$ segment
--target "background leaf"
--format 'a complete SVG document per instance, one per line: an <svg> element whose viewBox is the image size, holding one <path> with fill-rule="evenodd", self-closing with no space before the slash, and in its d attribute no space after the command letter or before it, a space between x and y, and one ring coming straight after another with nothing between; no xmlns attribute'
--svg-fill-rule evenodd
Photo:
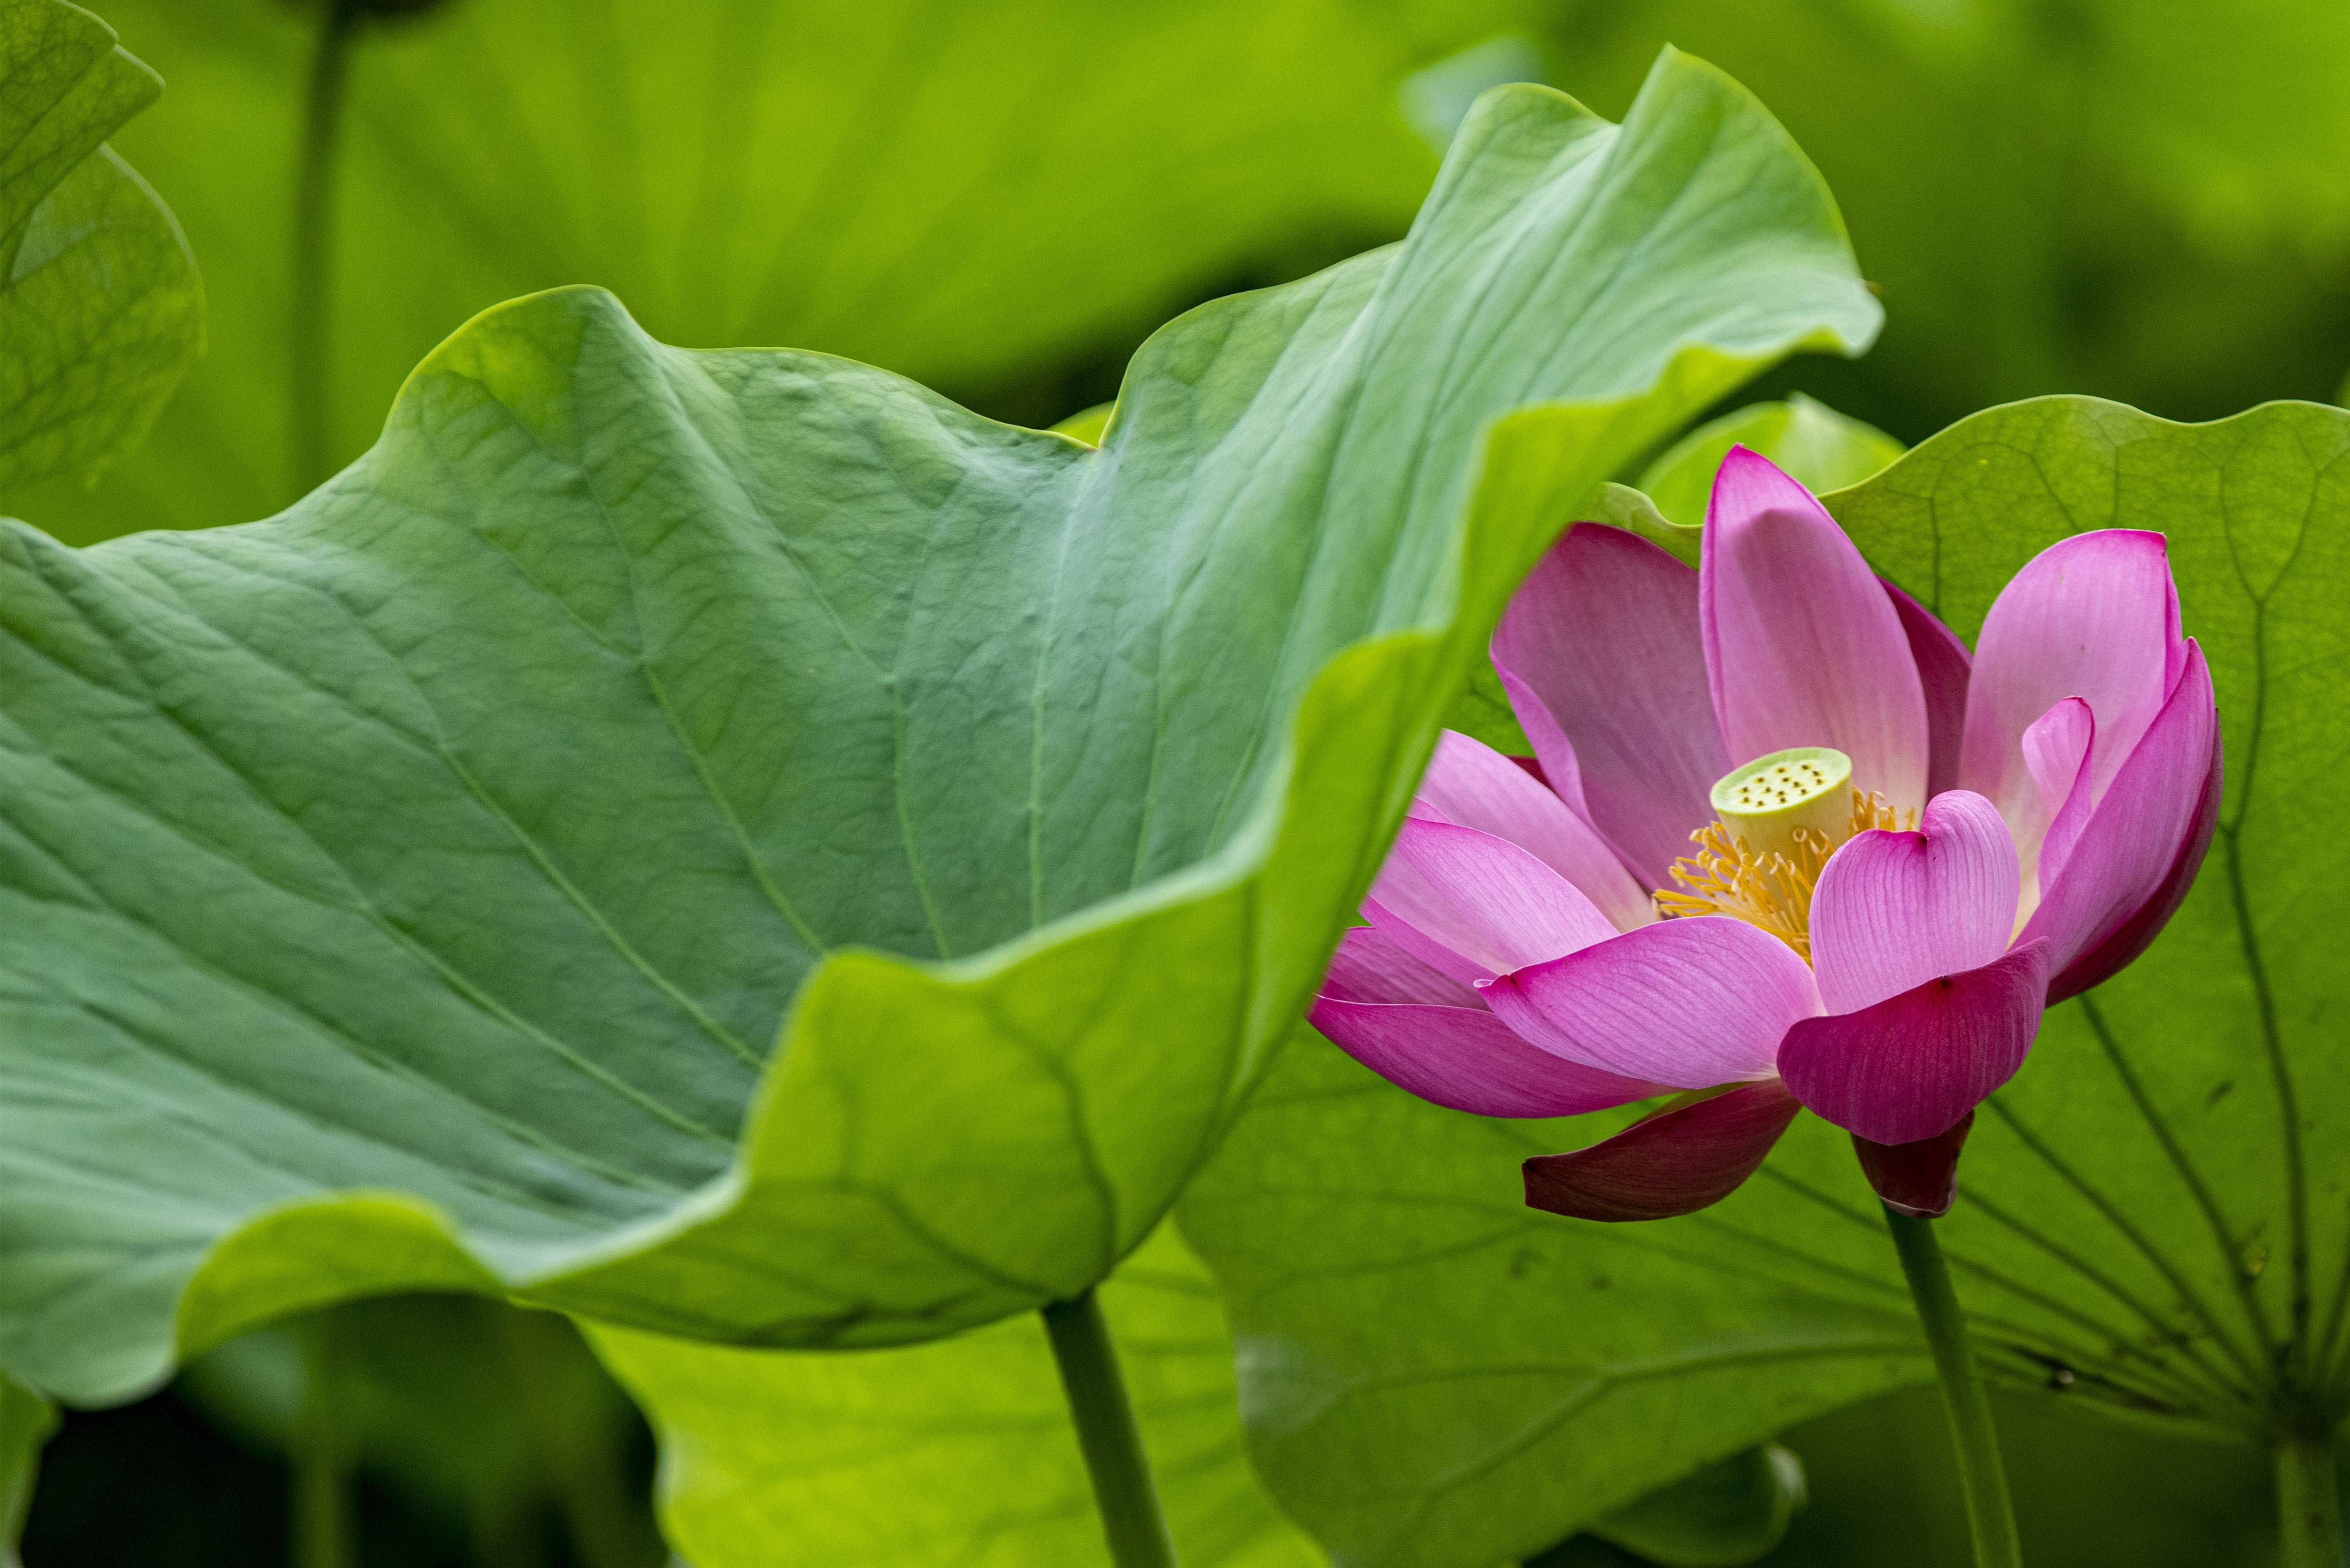
<svg viewBox="0 0 2350 1568"><path fill-rule="evenodd" d="M1645 470L1637 483L1667 521L1687 528L1703 524L1715 472L1731 446L1740 443L1765 456L1817 493L1846 488L1876 473L1902 454L1904 445L1873 427L1848 418L1799 392L1783 401L1757 404L1729 413L1690 432Z"/></svg>
<svg viewBox="0 0 2350 1568"><path fill-rule="evenodd" d="M0 1355L75 1399L116 1398L159 1377L175 1355L274 1314L370 1291L518 1288L537 1303L683 1335L775 1345L881 1345L934 1337L1076 1293L1142 1241L1220 1135L1304 1002L1503 597L1579 494L1762 362L1797 347L1855 348L1875 327L1825 192L1761 107L1708 67L1670 56L1622 129L1538 88L1497 92L1464 130L1413 239L1305 282L1193 312L1137 358L1104 448L990 423L885 373L816 354L664 349L593 291L541 296L478 320L415 374L373 454L282 518L249 528L140 535L78 554L23 527L1 539L4 893L0 1096Z"/></svg>
<svg viewBox="0 0 2350 1568"><path fill-rule="evenodd" d="M1115 27L1079 0L885 0L847 7L745 0L678 6L657 0L458 0L397 25L362 25L352 59L334 247L331 458L338 465L368 447L405 374L474 313L530 291L587 282L612 288L657 337L685 345L785 344L838 353L904 373L998 414L1040 425L1112 392L1127 351L1177 307L1240 282L1288 278L1402 232L1437 164L1396 108L1395 83L1425 56L1478 36L1497 7L1337 0L1159 0L1124 8ZM296 146L307 57L322 8L269 0L116 0L108 13L173 82L172 95L125 149L169 191L213 275L213 349L140 458L93 495L54 489L0 500L76 543L142 528L241 523L278 510L326 476L295 469L287 429L288 281Z"/></svg>
<svg viewBox="0 0 2350 1568"><path fill-rule="evenodd" d="M1910 0L1630 0L1533 9L1559 78L1603 112L1627 99L1657 45L1667 40L1716 61L1774 106L1839 195L1866 275L1882 291L1890 318L1883 341L1861 364L1805 369L1797 385L1912 442L1984 406L2048 393L2097 393L2178 419L2212 419L2272 398L2322 398L2339 378L2350 338L2350 11L2331 0L2069 0L2064 5L1921 5Z"/></svg>
<svg viewBox="0 0 2350 1568"><path fill-rule="evenodd" d="M2088 997L2051 1012L2028 1067L1981 1115L1944 1238L1991 1376L2080 1412L2258 1444L2289 1411L2344 1409L2349 1096L2327 895L2340 854L2312 815L2349 739L2343 607L2350 583L2350 414L2313 405L2274 405L2208 426L2178 426L2093 400L2050 399L1976 415L1829 504L1879 566L1971 638L1998 587L2032 555L2064 534L2113 525L2167 533L2187 624L2211 659L2230 756L2220 836L2189 900L2149 956ZM1656 1225L1594 1226L1521 1208L1517 1158L1594 1141L1636 1110L1559 1124L1482 1122L1414 1102L1313 1038L1300 1040L1184 1205L1184 1225L1231 1294L1254 1450L1275 1495L1346 1563L1477 1564L1583 1522L1692 1460L1735 1450L1813 1413L1926 1375L1882 1223L1840 1133L1805 1116L1754 1181L1712 1210ZM1335 1181L1326 1149L1358 1151Z"/></svg>
<svg viewBox="0 0 2350 1568"><path fill-rule="evenodd" d="M550 1524L558 1524L583 1568L656 1568L669 1559L629 1472L642 1423L566 1320L468 1296L386 1297L338 1305L313 1317L234 1339L190 1365L177 1385L185 1397L243 1439L281 1456L302 1441L301 1420L324 1420L357 1470L392 1488L490 1564L542 1562Z"/></svg>
<svg viewBox="0 0 2350 1568"><path fill-rule="evenodd" d="M664 1521L680 1552L702 1568L772 1563L785 1542L790 1561L812 1568L1015 1568L1107 1563L1100 1522L1041 1322L1032 1314L927 1345L849 1355L729 1350L608 1328L595 1334L605 1359L643 1401L664 1443ZM1168 1226L1119 1267L1100 1290L1180 1558L1198 1568L1310 1568L1326 1559L1267 1501L1243 1454L1229 1335L1207 1272Z"/></svg>
<svg viewBox="0 0 2350 1568"><path fill-rule="evenodd" d="M115 33L91 14L60 0L0 0L0 490L54 474L82 480L142 436L203 344L203 296L192 260L169 210L103 140L154 100L161 86L151 71L117 47Z"/></svg>

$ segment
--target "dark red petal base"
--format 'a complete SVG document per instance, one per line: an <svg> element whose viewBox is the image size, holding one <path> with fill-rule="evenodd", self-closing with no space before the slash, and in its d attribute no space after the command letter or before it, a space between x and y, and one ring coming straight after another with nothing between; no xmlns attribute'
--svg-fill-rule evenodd
<svg viewBox="0 0 2350 1568"><path fill-rule="evenodd" d="M1855 1135L1852 1139L1863 1171L1880 1199L1890 1207L1913 1217L1936 1218L1947 1213L1956 1200L1956 1162L1975 1118L1971 1110L1960 1123L1939 1136L1914 1142L1890 1145L1875 1143Z"/></svg>
<svg viewBox="0 0 2350 1568"><path fill-rule="evenodd" d="M1755 1171L1802 1106L1777 1079L1742 1085L1666 1107L1599 1144L1567 1153L1529 1158L1523 1163L1525 1199L1528 1206L1575 1218L1606 1221L1656 1220L1693 1212L1724 1198Z"/></svg>

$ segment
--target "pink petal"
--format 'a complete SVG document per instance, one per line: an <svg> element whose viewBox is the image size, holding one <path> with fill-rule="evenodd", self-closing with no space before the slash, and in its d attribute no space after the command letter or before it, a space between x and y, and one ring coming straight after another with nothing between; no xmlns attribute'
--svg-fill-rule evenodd
<svg viewBox="0 0 2350 1568"><path fill-rule="evenodd" d="M2092 767L2092 799L2102 797L2160 709L2179 667L2177 600L2160 534L2106 529L2059 541L2029 562L2002 590L1985 619L1970 686L1960 774L1961 784L1989 797L2008 819L2031 862L2037 832L2049 820L2022 744L2025 732L2065 697L2083 698L2095 717L2098 754Z"/></svg>
<svg viewBox="0 0 2350 1568"><path fill-rule="evenodd" d="M2066 1000L2109 979L2145 950L2180 905L2203 859L2214 832L2223 785L2223 749L2214 744L2210 763L2189 829L2168 872L2154 892L2115 929L2073 961L2050 982L2049 1005Z"/></svg>
<svg viewBox="0 0 2350 1568"><path fill-rule="evenodd" d="M2005 823L1990 802L1970 792L1951 790L1928 803L1917 832L1869 831L1857 835L1836 851L1822 872L1812 902L1810 927L1814 970L1822 1001L1830 1013L1852 1013L1938 977L1981 967L2001 956L2013 933L2019 887L2018 856Z"/></svg>
<svg viewBox="0 0 2350 1568"><path fill-rule="evenodd" d="M1649 923L1658 918L1654 904L1595 829L1516 763L1471 738L1448 731L1442 733L1416 799L1412 814L1473 828L1508 840L1531 852L1584 892L1618 930Z"/></svg>
<svg viewBox="0 0 2350 1568"><path fill-rule="evenodd" d="M2199 649L2192 640L2177 687L2077 834L2022 935L2051 943L2058 983L2051 999L2073 995L2117 971L2147 946L2178 906L2201 861L2216 820L2222 768L2220 741L2209 670Z"/></svg>
<svg viewBox="0 0 2350 1568"><path fill-rule="evenodd" d="M1626 1078L1560 1058L1525 1042L1484 1008L1371 1003L1337 1000L1325 993L1308 1012L1312 1025L1366 1067L1423 1100L1478 1116L1524 1117L1575 1115L1671 1092L1667 1086Z"/></svg>
<svg viewBox="0 0 2350 1568"><path fill-rule="evenodd" d="M1925 803L1929 739L1927 705L1918 670L1896 607L1840 527L1801 485L1749 449L1733 446L1717 474L1702 539L1700 607L1706 667L1729 760L1733 764L1789 747L1831 745L1851 756L1856 788L1882 793L1896 809L1915 809Z"/></svg>
<svg viewBox="0 0 2350 1568"><path fill-rule="evenodd" d="M1362 909L1367 919L1415 956L1459 981L1471 982L1556 957L1616 936L1616 929L1582 892L1526 849L1472 828L1408 816Z"/></svg>
<svg viewBox="0 0 2350 1568"><path fill-rule="evenodd" d="M1854 1146L1864 1173L1881 1201L1911 1217L1938 1217L1949 1211L1956 1197L1956 1168L1960 1153L1975 1120L1971 1110L1956 1126L1933 1137L1906 1144L1880 1145L1854 1135Z"/></svg>
<svg viewBox="0 0 2350 1568"><path fill-rule="evenodd" d="M1558 959L1504 973L1481 989L1489 1006L1519 1034L1556 1054L1616 1074L1685 1087L1703 1087L1771 1074L1781 1038L1792 1023L1821 1011L1810 971L1789 947L1751 925L1722 916L1659 921Z"/></svg>
<svg viewBox="0 0 2350 1568"><path fill-rule="evenodd" d="M2016 1072L2026 1055L2040 1022L2051 959L2045 944L2033 941L1981 968L1934 979L1860 1011L1801 1021L1791 1027L1779 1052L1779 1069L1789 1088L1807 1107L1849 1131L1878 1144L1905 1144L1933 1137L1950 1129Z"/></svg>
<svg viewBox="0 0 2350 1568"><path fill-rule="evenodd" d="M1599 1144L1573 1152L1526 1159L1523 1166L1526 1205L1569 1217L1605 1221L1656 1220L1693 1212L1723 1199L1758 1168L1801 1106L1776 1080L1765 1080L1667 1108Z"/></svg>
<svg viewBox="0 0 2350 1568"><path fill-rule="evenodd" d="M2095 720L2085 700L2068 697L2054 706L2023 732L2022 747L2026 767L2033 784L2037 798L2018 804L2009 820L2018 845L2026 909L2036 907L2041 886L2054 877L2071 851L2092 810Z"/></svg>
<svg viewBox="0 0 2350 1568"><path fill-rule="evenodd" d="M1384 932L1371 927L1356 927L1347 930L1326 971L1319 992L1324 999L1351 1002L1419 1004L1483 1009L1483 1000L1471 985L1450 977L1419 959Z"/></svg>
<svg viewBox="0 0 2350 1568"><path fill-rule="evenodd" d="M1689 835L1712 819L1708 791L1730 769L1714 721L1699 630L1697 574L1664 551L1627 532L1594 523L1571 527L1518 590L1492 639L1492 659L1547 775L1563 800L1576 803L1646 886L1663 887L1670 862L1689 851Z"/></svg>
<svg viewBox="0 0 2350 1568"><path fill-rule="evenodd" d="M1929 741L1928 797L1956 787L1971 659L1962 640L1902 589L1888 581L1880 580L1896 610L1918 673L1926 706Z"/></svg>

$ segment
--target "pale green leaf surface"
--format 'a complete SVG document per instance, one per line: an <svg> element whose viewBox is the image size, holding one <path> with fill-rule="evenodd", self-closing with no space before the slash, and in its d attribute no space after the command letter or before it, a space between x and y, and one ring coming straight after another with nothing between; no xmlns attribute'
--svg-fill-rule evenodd
<svg viewBox="0 0 2350 1568"><path fill-rule="evenodd" d="M1680 1481L1616 1511L1595 1524L1591 1532L1665 1568L1731 1568L1761 1558L1779 1543L1807 1499L1803 1463L1794 1452L1769 1443L1716 1461Z"/></svg>
<svg viewBox="0 0 2350 1568"><path fill-rule="evenodd" d="M2187 624L2210 657L2227 738L2229 784L2220 835L2194 893L2150 954L2088 998L2053 1011L2025 1069L1980 1113L1943 1236L1991 1376L2086 1411L2257 1441L2298 1404L2341 1414L2349 1352L2350 1013L2337 1003L2339 933L2331 898L2350 854L2317 815L2349 745L2350 413L2307 404L2274 404L2210 426L2178 426L2093 400L2044 400L1976 415L1829 504L1881 568L1971 639L1998 588L2035 552L2069 533L2116 525L2167 533ZM1185 1202L1182 1221L1231 1295L1254 1451L1274 1494L1346 1563L1474 1565L1553 1539L1676 1473L1841 1403L1927 1375L1888 1241L1842 1134L1804 1116L1756 1179L1714 1210L1656 1225L1588 1226L1522 1208L1517 1160L1595 1141L1638 1110L1557 1124L1480 1121L1417 1102L1303 1035Z"/></svg>
<svg viewBox="0 0 2350 1568"><path fill-rule="evenodd" d="M744 0L681 5L662 0L463 0L397 26L361 27L354 47L335 227L328 420L335 463L364 451L409 369L475 312L531 291L586 282L613 289L660 340L691 346L792 345L850 356L969 397L1038 366L1136 341L1176 304L1234 276L1289 275L1402 231L1437 165L1396 107L1395 85L1431 48L1481 36L1491 4L1413 8L1376 0L1151 0L1120 8L1114 26L1084 0L882 0L846 6ZM318 9L272 0L116 0L108 14L172 83L167 100L127 136L124 150L171 197L213 276L213 347L141 453L91 495L55 489L0 500L74 543L149 527L237 524L283 507L326 475L296 470L287 431L289 248L302 89Z"/></svg>
<svg viewBox="0 0 2350 1568"><path fill-rule="evenodd" d="M153 101L161 88L153 73L117 46L114 31L86 11L59 0L0 0L0 490L56 475L79 482L141 437L203 345L203 297L192 260L171 213L132 170L103 145L104 140Z"/></svg>
<svg viewBox="0 0 2350 1568"><path fill-rule="evenodd" d="M1816 493L1846 488L1875 474L1902 454L1903 444L1871 426L1841 414L1799 392L1784 401L1758 404L1729 413L1690 432L1658 459L1641 474L1637 486L1669 523L1693 529L1703 524L1715 472L1731 446L1742 444L1763 455Z"/></svg>
<svg viewBox="0 0 2350 1568"><path fill-rule="evenodd" d="M663 1444L662 1511L671 1540L697 1568L759 1568L784 1554L805 1568L1107 1568L1101 1525L1041 1320L1028 1314L968 1334L913 1347L847 1354L733 1351L611 1328L595 1331L595 1344L651 1416ZM1101 1286L1101 1295L1180 1560L1192 1568L1306 1568L1327 1560L1264 1497L1242 1450L1230 1338L1211 1281L1170 1227L1163 1227Z"/></svg>
<svg viewBox="0 0 2350 1568"><path fill-rule="evenodd" d="M417 371L374 452L282 518L240 529L139 535L77 553L24 527L0 537L0 824L16 851L2 863L0 1088L0 1359L74 1398L116 1397L159 1376L175 1353L273 1314L369 1290L515 1288L540 1304L686 1336L778 1345L877 1345L931 1338L1076 1293L1147 1236L1289 1032L1509 587L1588 487L1761 362L1797 346L1857 347L1876 325L1825 192L1761 107L1709 67L1670 55L1623 129L1536 87L1497 91L1469 124L1411 239L1299 284L1208 306L1164 329L1136 359L1104 448L991 423L886 373L813 353L666 349L593 290L529 298L481 318Z"/></svg>

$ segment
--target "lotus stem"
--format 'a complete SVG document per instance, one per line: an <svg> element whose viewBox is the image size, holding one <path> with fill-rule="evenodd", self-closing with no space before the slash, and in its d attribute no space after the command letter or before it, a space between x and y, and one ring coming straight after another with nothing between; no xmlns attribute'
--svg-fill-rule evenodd
<svg viewBox="0 0 2350 1568"><path fill-rule="evenodd" d="M1074 1299L1045 1306L1042 1313L1091 1480L1113 1563L1118 1568L1175 1568L1177 1561L1113 1345L1094 1290L1089 1289Z"/></svg>
<svg viewBox="0 0 2350 1568"><path fill-rule="evenodd" d="M353 0L325 0L307 78L293 221L289 332L288 428L291 476L297 493L307 491L328 476L333 462L331 408L331 298L335 169L340 138L350 46L360 18Z"/></svg>
<svg viewBox="0 0 2350 1568"><path fill-rule="evenodd" d="M2334 1442L2331 1421L2314 1419L2288 1426L2281 1434L2276 1452L2278 1511L2281 1542L2280 1563L2286 1568L2343 1568L2343 1534Z"/></svg>
<svg viewBox="0 0 2350 1568"><path fill-rule="evenodd" d="M291 1559L296 1568L356 1568L349 1505L352 1459L338 1399L341 1378L331 1307L299 1325L304 1373L302 1397L291 1436Z"/></svg>
<svg viewBox="0 0 2350 1568"><path fill-rule="evenodd" d="M1887 1218L1939 1378L1953 1442L1978 1568L2022 1568L2020 1541L1990 1408L1960 1306L1930 1219L1906 1214L1887 1205Z"/></svg>

